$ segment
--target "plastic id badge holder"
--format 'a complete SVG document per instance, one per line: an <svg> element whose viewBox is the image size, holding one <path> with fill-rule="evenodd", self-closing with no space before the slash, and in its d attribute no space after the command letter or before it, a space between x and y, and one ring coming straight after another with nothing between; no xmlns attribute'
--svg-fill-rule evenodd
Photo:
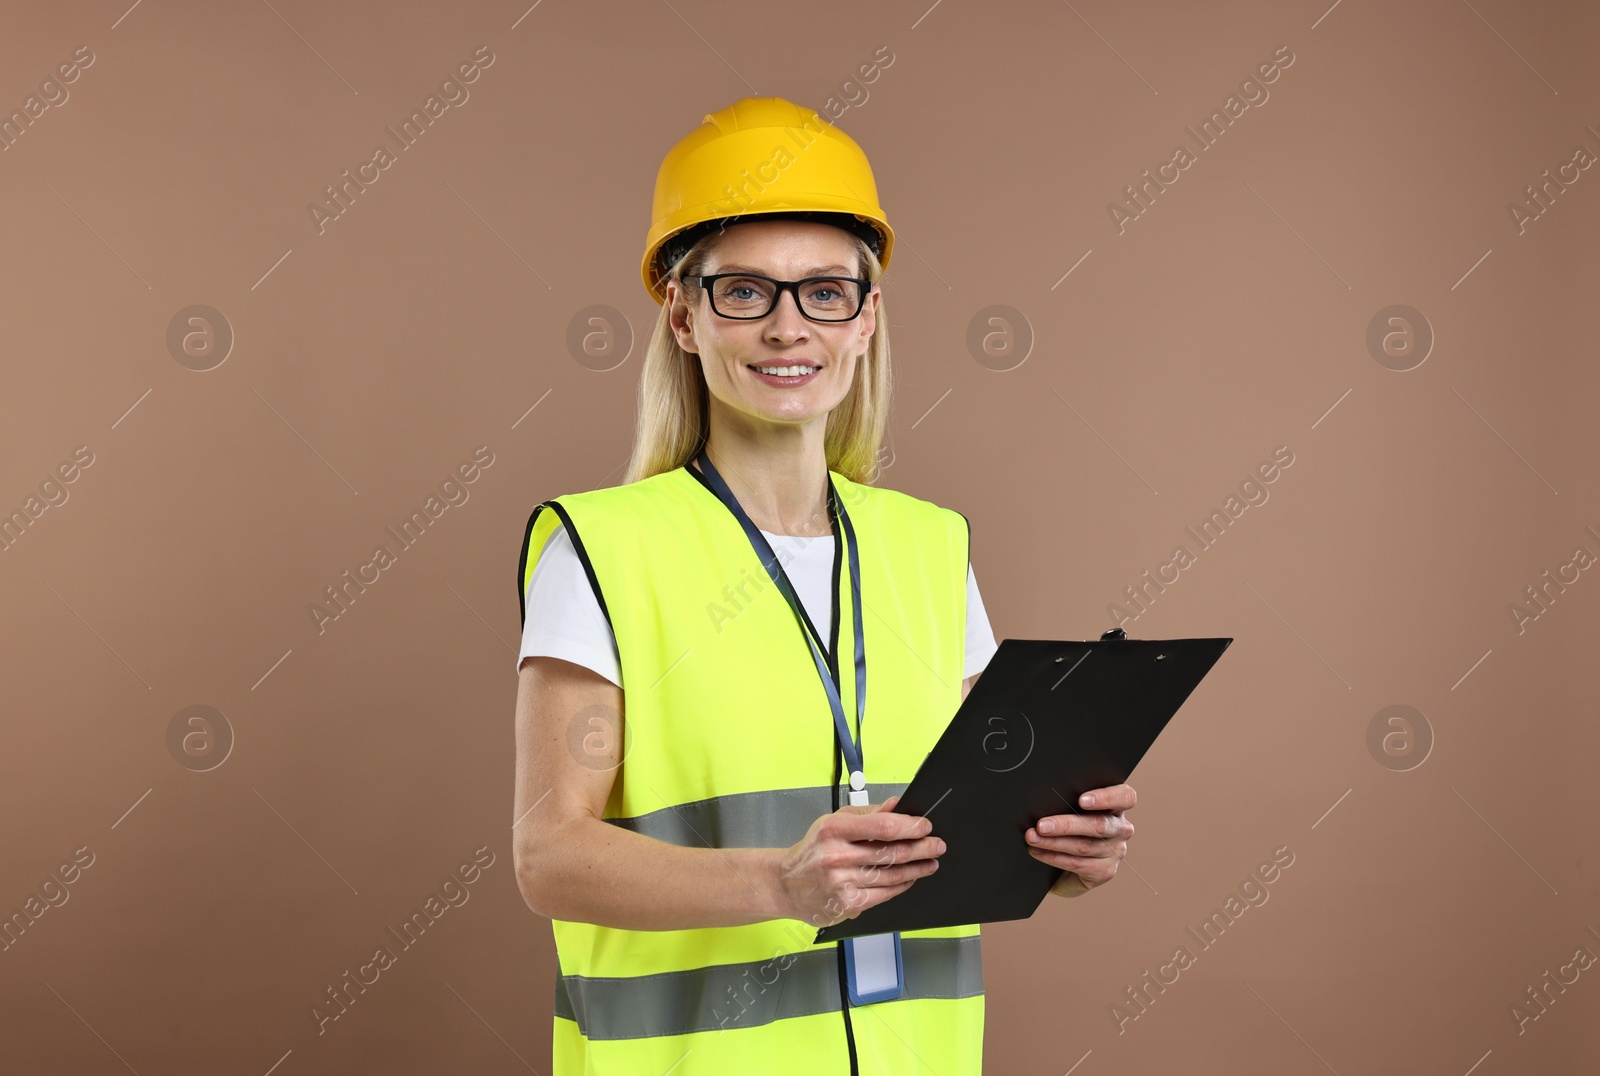
<svg viewBox="0 0 1600 1076"><path fill-rule="evenodd" d="M899 998L905 990L904 967L900 931L843 939L847 977L847 986L850 1004L858 1006ZM863 787L852 789L849 794L850 805L864 805L869 801ZM864 774L852 774L853 783L857 777L864 787Z"/></svg>
<svg viewBox="0 0 1600 1076"><path fill-rule="evenodd" d="M904 994L905 982L900 932L894 932L843 939L850 1004L858 1006L896 999Z"/></svg>

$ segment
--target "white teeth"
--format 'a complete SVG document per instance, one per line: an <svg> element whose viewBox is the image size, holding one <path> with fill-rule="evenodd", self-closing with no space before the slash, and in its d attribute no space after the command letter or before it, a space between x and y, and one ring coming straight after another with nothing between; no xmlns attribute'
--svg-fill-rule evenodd
<svg viewBox="0 0 1600 1076"><path fill-rule="evenodd" d="M782 367L764 366L753 367L760 372L776 376L798 376L812 372L814 368L810 366L799 365Z"/></svg>

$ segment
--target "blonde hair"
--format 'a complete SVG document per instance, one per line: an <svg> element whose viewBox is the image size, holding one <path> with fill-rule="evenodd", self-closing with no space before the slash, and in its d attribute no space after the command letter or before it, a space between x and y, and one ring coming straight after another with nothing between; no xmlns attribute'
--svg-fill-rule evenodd
<svg viewBox="0 0 1600 1076"><path fill-rule="evenodd" d="M637 416L632 453L623 482L630 483L681 467L697 454L709 432L708 389L697 357L681 349L669 321L670 305L663 304L647 349L639 381ZM892 393L892 375L887 321L880 293L875 329L864 356L857 362L851 389L827 417L824 441L828 468L857 483L870 484L877 476L879 454L887 426ZM681 278L701 274L722 233L715 231L693 245L666 277L678 281L686 297L694 303L702 290ZM849 234L866 278L876 283L882 274L881 263L864 241Z"/></svg>

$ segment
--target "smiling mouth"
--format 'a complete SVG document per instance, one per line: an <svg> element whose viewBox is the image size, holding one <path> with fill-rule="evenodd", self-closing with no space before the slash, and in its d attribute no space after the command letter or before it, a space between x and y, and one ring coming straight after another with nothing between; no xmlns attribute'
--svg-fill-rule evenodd
<svg viewBox="0 0 1600 1076"><path fill-rule="evenodd" d="M816 371L822 368L819 364L808 362L800 362L789 364L747 364L748 368L763 373L775 376L799 376Z"/></svg>

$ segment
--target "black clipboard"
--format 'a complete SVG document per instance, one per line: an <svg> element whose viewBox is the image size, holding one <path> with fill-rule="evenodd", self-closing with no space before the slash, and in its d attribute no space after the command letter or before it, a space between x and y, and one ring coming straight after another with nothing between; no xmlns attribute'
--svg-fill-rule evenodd
<svg viewBox="0 0 1600 1076"><path fill-rule="evenodd" d="M1086 790L1123 783L1182 704L1219 659L1233 639L1131 640L1119 628L1106 632L1098 641L1004 640L903 793L895 813L929 817L947 847L936 872L918 879L907 891L816 933L817 943L881 933L1030 918L1063 871L1029 855L1024 831L1045 815L1079 811L1076 798Z"/></svg>

